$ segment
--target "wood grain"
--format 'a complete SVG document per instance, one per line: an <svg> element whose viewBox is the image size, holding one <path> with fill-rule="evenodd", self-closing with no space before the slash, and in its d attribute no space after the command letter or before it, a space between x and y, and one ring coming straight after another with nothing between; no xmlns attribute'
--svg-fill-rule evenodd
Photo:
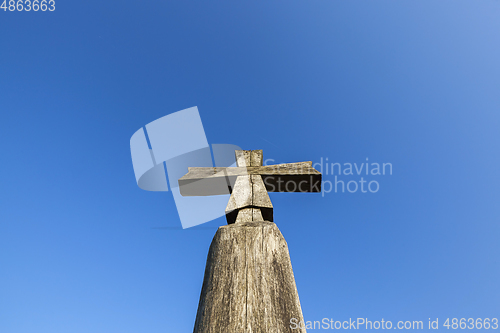
<svg viewBox="0 0 500 333"><path fill-rule="evenodd" d="M214 237L208 254L206 268L194 330L194 333L282 333L286 332L305 333L305 329L290 329L290 319L295 318L299 321L304 321L296 287L287 244L277 226L271 222L245 222L220 227Z"/></svg>

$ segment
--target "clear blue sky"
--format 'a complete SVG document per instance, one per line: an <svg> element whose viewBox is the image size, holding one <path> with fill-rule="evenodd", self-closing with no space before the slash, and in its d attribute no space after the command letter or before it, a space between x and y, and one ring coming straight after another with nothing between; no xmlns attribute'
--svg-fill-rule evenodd
<svg viewBox="0 0 500 333"><path fill-rule="evenodd" d="M199 227L182 231L171 194L142 191L136 186L129 149L130 136L140 127L167 114L198 105L209 143L233 143L245 149L264 149L264 156L277 162L320 161L347 163L393 163L393 175L368 177L380 183L378 193L271 194L276 222L288 243L305 320L364 318L395 321L458 318L500 318L500 175L500 1L490 0L461 0L175 1L56 1L56 12L0 12L0 117L1 123L0 272L0 333L85 333L192 332L208 249L217 226L225 224L224 217ZM355 175L340 178L345 181L360 179Z"/></svg>

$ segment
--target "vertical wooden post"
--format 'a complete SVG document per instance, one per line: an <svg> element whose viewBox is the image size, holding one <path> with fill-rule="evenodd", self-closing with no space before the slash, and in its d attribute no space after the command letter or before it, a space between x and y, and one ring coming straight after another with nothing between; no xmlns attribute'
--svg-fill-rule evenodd
<svg viewBox="0 0 500 333"><path fill-rule="evenodd" d="M262 221L238 223L220 227L214 237L208 254L204 280L194 329L194 333L279 333L288 332L305 333L306 329L292 329L291 319L295 318L297 322L303 321L302 313L286 242L275 223Z"/></svg>

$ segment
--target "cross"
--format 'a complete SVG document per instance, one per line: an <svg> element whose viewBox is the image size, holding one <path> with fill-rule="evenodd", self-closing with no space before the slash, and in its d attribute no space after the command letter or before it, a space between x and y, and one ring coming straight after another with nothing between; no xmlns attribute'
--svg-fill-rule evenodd
<svg viewBox="0 0 500 333"><path fill-rule="evenodd" d="M268 221L273 222L273 207L268 192L321 192L321 173L314 169L311 161L307 162L292 163L263 166L263 150L235 150L237 167L188 167L188 173L178 180L181 196L201 196L231 194L225 213L228 224L255 221Z"/></svg>

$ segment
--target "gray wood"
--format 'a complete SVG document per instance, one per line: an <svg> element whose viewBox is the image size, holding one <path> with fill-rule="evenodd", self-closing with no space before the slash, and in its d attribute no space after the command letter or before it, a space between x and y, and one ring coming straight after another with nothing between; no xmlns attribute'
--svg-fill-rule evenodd
<svg viewBox="0 0 500 333"><path fill-rule="evenodd" d="M210 247L194 330L195 333L261 333L306 332L305 328L292 330L290 321L294 317L299 323L303 318L290 260L287 244L277 226L273 222L273 208L268 192L321 192L321 174L312 167L312 162L305 162L263 166L263 150L244 151L238 149L235 154L238 167L231 168L189 168L187 173L179 181L181 195L209 195L226 194L230 189L231 195L225 211L228 225L219 228Z"/></svg>
<svg viewBox="0 0 500 333"><path fill-rule="evenodd" d="M226 218L228 224L255 221L273 221L273 207L271 201L267 192L261 176L256 174L252 175L246 175L237 176L228 204L225 210ZM243 167L262 166L263 160L263 154L262 150L236 150L235 154L238 167ZM226 173L226 184L228 182Z"/></svg>
<svg viewBox="0 0 500 333"><path fill-rule="evenodd" d="M270 199L260 175L248 175L246 176L239 176L236 181L234 188L225 211L226 217L228 224L249 221L273 221L273 207ZM253 209L253 213L242 212L243 209Z"/></svg>
<svg viewBox="0 0 500 333"><path fill-rule="evenodd" d="M301 162L299 163L291 163L266 166L248 167L218 168L194 167L188 168L188 173L178 180L180 191L183 196L202 196L227 194L227 190L228 182L233 189L238 176L253 175L261 175L268 192L321 192L321 173L312 168L312 162ZM287 182L289 186L284 186Z"/></svg>
<svg viewBox="0 0 500 333"><path fill-rule="evenodd" d="M236 160L238 167L263 166L263 151L261 150L236 150L235 152Z"/></svg>
<svg viewBox="0 0 500 333"><path fill-rule="evenodd" d="M236 158L236 162L239 167L250 167L251 165L251 151L249 150L236 150L235 153Z"/></svg>
<svg viewBox="0 0 500 333"><path fill-rule="evenodd" d="M250 156L251 162L250 166L256 167L257 166L262 166L263 164L263 151L261 150L251 150L250 152Z"/></svg>
<svg viewBox="0 0 500 333"><path fill-rule="evenodd" d="M251 175L252 191L252 205L255 207L272 209L273 207L267 191L261 176L259 175Z"/></svg>
<svg viewBox="0 0 500 333"><path fill-rule="evenodd" d="M251 207L253 202L252 197L253 188L250 174L245 176L239 176L236 181L234 188L225 211L227 214L235 210L244 208L245 207Z"/></svg>
<svg viewBox="0 0 500 333"><path fill-rule="evenodd" d="M210 247L195 325L193 333L261 333L306 332L305 328L293 330L289 327L291 318L295 318L299 321L303 321L302 313L291 264L287 244L281 233L275 224L270 222L245 222L219 227Z"/></svg>

